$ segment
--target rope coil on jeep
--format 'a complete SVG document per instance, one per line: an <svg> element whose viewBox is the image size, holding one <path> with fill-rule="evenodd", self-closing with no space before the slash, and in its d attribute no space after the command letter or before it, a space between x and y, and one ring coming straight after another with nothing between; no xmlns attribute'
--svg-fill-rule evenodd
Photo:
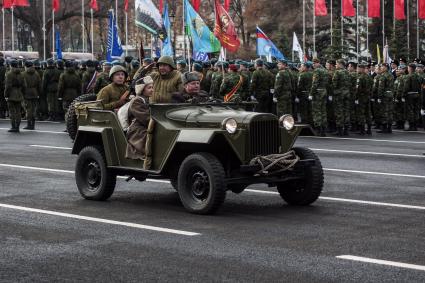
<svg viewBox="0 0 425 283"><path fill-rule="evenodd" d="M260 165L261 169L255 174L264 175L272 175L280 173L286 171L291 170L300 159L295 153L296 152L292 150L288 152L283 154L273 154L265 156L258 156L252 159L249 164L252 165Z"/></svg>

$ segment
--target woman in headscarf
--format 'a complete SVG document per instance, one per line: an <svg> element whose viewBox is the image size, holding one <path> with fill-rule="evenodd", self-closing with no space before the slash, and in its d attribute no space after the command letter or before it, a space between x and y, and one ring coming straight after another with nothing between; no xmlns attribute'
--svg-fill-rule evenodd
<svg viewBox="0 0 425 283"><path fill-rule="evenodd" d="M150 119L149 99L153 94L153 79L149 76L140 79L140 83L135 86L136 97L131 100L128 112L128 116L130 123L127 133L127 137L128 143L126 151L126 158L135 159L145 159L145 151L147 132Z"/></svg>

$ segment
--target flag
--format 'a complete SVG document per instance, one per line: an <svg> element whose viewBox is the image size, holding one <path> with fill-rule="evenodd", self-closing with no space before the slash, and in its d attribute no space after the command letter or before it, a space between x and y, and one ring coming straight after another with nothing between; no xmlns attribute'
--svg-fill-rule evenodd
<svg viewBox="0 0 425 283"><path fill-rule="evenodd" d="M377 54L378 64L379 64L383 63L381 61L381 57L379 45L377 43Z"/></svg>
<svg viewBox="0 0 425 283"><path fill-rule="evenodd" d="M224 9L227 11L229 11L230 7L230 4L231 0L224 0Z"/></svg>
<svg viewBox="0 0 425 283"><path fill-rule="evenodd" d="M327 16L327 10L326 1L324 0L315 0L315 16Z"/></svg>
<svg viewBox="0 0 425 283"><path fill-rule="evenodd" d="M379 18L381 13L381 7L380 9L381 0L367 0L368 2L368 17L371 18Z"/></svg>
<svg viewBox="0 0 425 283"><path fill-rule="evenodd" d="M273 43L257 25L256 33L257 35L257 55L260 56L270 56L270 55L276 58L277 59L285 59L285 57L280 51Z"/></svg>
<svg viewBox="0 0 425 283"><path fill-rule="evenodd" d="M185 13L185 22L187 31L192 41L193 47L193 52L199 52L212 53L220 51L221 46L219 41L209 29L200 16L196 12L191 5L188 0L184 0Z"/></svg>
<svg viewBox="0 0 425 283"><path fill-rule="evenodd" d="M58 60L61 59L63 59L62 55L61 42L60 34L59 30L56 30L55 33L55 43L56 55Z"/></svg>
<svg viewBox="0 0 425 283"><path fill-rule="evenodd" d="M119 57L122 55L123 51L119 37L117 31L116 21L115 19L113 10L109 10L108 29L107 51L106 57L108 62L110 62L115 58Z"/></svg>
<svg viewBox="0 0 425 283"><path fill-rule="evenodd" d="M97 2L97 0L91 0L90 3L90 8L94 10L94 11L98 11L99 9Z"/></svg>
<svg viewBox="0 0 425 283"><path fill-rule="evenodd" d="M192 57L193 59L193 60L205 62L209 60L208 53L202 52L194 52Z"/></svg>
<svg viewBox="0 0 425 283"><path fill-rule="evenodd" d="M13 5L13 0L3 0L3 8L6 9L10 9Z"/></svg>
<svg viewBox="0 0 425 283"><path fill-rule="evenodd" d="M201 1L202 0L192 0L192 4L195 11L198 12L199 12Z"/></svg>
<svg viewBox="0 0 425 283"><path fill-rule="evenodd" d="M346 17L354 17L356 14L356 12L353 6L353 0L342 0L342 6L343 16Z"/></svg>
<svg viewBox="0 0 425 283"><path fill-rule="evenodd" d="M223 48L224 48L230 52L236 52L240 46L240 42L236 31L235 26L232 20L224 8L219 2L219 0L215 0L215 19L214 34L220 42Z"/></svg>
<svg viewBox="0 0 425 283"><path fill-rule="evenodd" d="M60 0L52 0L52 9L55 13L56 12L60 9Z"/></svg>
<svg viewBox="0 0 425 283"><path fill-rule="evenodd" d="M419 19L425 19L425 0L418 0L419 11L418 15Z"/></svg>
<svg viewBox="0 0 425 283"><path fill-rule="evenodd" d="M162 13L163 11L163 0L159 0L159 12Z"/></svg>
<svg viewBox="0 0 425 283"><path fill-rule="evenodd" d="M12 1L12 6L16 7L20 6L25 7L29 7L30 5L28 1L29 0L12 0L11 3Z"/></svg>
<svg viewBox="0 0 425 283"><path fill-rule="evenodd" d="M157 7L153 4L152 0L135 0L135 23L137 27L143 28L154 35L159 36L161 40L165 37L166 32L163 23L162 16L160 12Z"/></svg>
<svg viewBox="0 0 425 283"><path fill-rule="evenodd" d="M163 44L161 54L163 55L172 56L174 55L172 46L171 41L171 26L169 18L168 9L168 5L166 2L163 15L163 19L164 25L166 32L166 37L163 41Z"/></svg>
<svg viewBox="0 0 425 283"><path fill-rule="evenodd" d="M128 0L124 0L124 9L127 13L129 4Z"/></svg>
<svg viewBox="0 0 425 283"><path fill-rule="evenodd" d="M389 46L387 45L385 45L383 51L383 62L389 64L393 63L392 62L392 60L390 56L389 55Z"/></svg>
<svg viewBox="0 0 425 283"><path fill-rule="evenodd" d="M394 13L395 19L400 20L405 20L406 18L404 4L404 0L394 0L394 5L395 5L394 9L395 9Z"/></svg>
<svg viewBox="0 0 425 283"><path fill-rule="evenodd" d="M300 62L304 62L304 58L305 59L303 50L299 42L295 32L293 34L293 44L292 51L297 52Z"/></svg>
<svg viewBox="0 0 425 283"><path fill-rule="evenodd" d="M161 47L161 43L158 37L152 37L151 44L151 54L153 58L157 58L161 57L161 52L162 48Z"/></svg>

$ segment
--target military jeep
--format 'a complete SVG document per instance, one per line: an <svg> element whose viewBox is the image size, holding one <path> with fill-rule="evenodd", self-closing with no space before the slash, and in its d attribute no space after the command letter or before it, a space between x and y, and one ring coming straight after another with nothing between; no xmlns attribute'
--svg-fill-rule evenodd
<svg viewBox="0 0 425 283"><path fill-rule="evenodd" d="M85 198L91 200L106 200L114 193L117 176L128 176L127 180L134 179L144 182L147 178L168 180L177 192L184 207L190 212L200 214L212 214L223 204L227 191L241 193L248 185L264 183L271 187L276 187L283 200L292 205L309 205L318 199L323 187L323 170L319 159L310 149L293 146L298 136L307 125L295 125L292 115L285 115L279 118L272 114L259 113L245 111L242 104L218 103L186 104L151 104L151 121L149 125L145 161L125 158L127 143L126 135L114 111L103 110L102 103L98 102L82 102L76 105L78 128L72 152L78 155L75 170L76 183L80 194Z"/></svg>

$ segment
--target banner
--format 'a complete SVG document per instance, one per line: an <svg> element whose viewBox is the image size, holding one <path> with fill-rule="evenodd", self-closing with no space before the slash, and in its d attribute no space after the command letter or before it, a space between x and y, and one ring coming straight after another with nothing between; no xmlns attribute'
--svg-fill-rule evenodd
<svg viewBox="0 0 425 283"><path fill-rule="evenodd" d="M315 0L315 16L327 16L327 10L326 1L324 0Z"/></svg>
<svg viewBox="0 0 425 283"><path fill-rule="evenodd" d="M341 0L343 1L342 3L343 7L342 5L343 16L346 17L355 17L356 13L356 12L353 6L353 0Z"/></svg>
<svg viewBox="0 0 425 283"><path fill-rule="evenodd" d="M394 0L394 2L395 8L394 6L395 12L395 19L400 20L405 20L406 18L404 4L404 0Z"/></svg>
<svg viewBox="0 0 425 283"><path fill-rule="evenodd" d="M192 40L193 48L193 52L199 52L212 53L219 52L221 47L220 43L199 15L192 7L188 0L184 0L185 14L185 23L188 34Z"/></svg>
<svg viewBox="0 0 425 283"><path fill-rule="evenodd" d="M14 7L22 6L23 7L29 7L30 5L28 1L29 0L3 0L3 8L8 9Z"/></svg>
<svg viewBox="0 0 425 283"><path fill-rule="evenodd" d="M91 0L90 3L90 8L94 10L94 11L98 11L99 7L98 8L97 0Z"/></svg>
<svg viewBox="0 0 425 283"><path fill-rule="evenodd" d="M174 56L173 49L171 42L171 24L169 19L168 8L168 4L166 3L165 5L163 17L164 26L166 31L166 37L163 41L163 44L161 52L162 55L173 56Z"/></svg>
<svg viewBox="0 0 425 283"><path fill-rule="evenodd" d="M52 0L52 9L55 13L56 12L60 9L60 0Z"/></svg>
<svg viewBox="0 0 425 283"><path fill-rule="evenodd" d="M208 53L200 52L194 52L192 57L194 61L195 60L198 61L207 62L209 60Z"/></svg>
<svg viewBox="0 0 425 283"><path fill-rule="evenodd" d="M368 2L368 17L371 18L380 18L381 12L381 8L380 3L381 5L381 0L367 0Z"/></svg>
<svg viewBox="0 0 425 283"><path fill-rule="evenodd" d="M112 62L114 58L118 58L122 55L123 51L120 40L118 35L117 30L116 22L113 10L109 10L108 31L107 47L106 58L108 62Z"/></svg>
<svg viewBox="0 0 425 283"><path fill-rule="evenodd" d="M293 34L293 44L292 51L297 52L300 62L304 62L305 58L304 57L304 53L302 48L297 37L295 31Z"/></svg>
<svg viewBox="0 0 425 283"><path fill-rule="evenodd" d="M55 43L56 55L58 60L63 59L61 45L61 41L60 34L59 30L56 30L55 33Z"/></svg>
<svg viewBox="0 0 425 283"><path fill-rule="evenodd" d="M419 10L419 14L418 12L419 19L425 19L425 0L418 0Z"/></svg>
<svg viewBox="0 0 425 283"><path fill-rule="evenodd" d="M202 0L192 0L192 4L195 11L198 12L199 12L201 1Z"/></svg>
<svg viewBox="0 0 425 283"><path fill-rule="evenodd" d="M266 56L270 57L272 56L276 58L277 59L286 59L285 57L280 51L274 44L265 34L258 26L256 31L257 37L257 55L260 56Z"/></svg>
<svg viewBox="0 0 425 283"><path fill-rule="evenodd" d="M214 34L220 42L223 48L233 53L237 51L240 45L240 42L236 31L235 26L232 20L224 8L219 2L219 0L215 0L215 19Z"/></svg>
<svg viewBox="0 0 425 283"><path fill-rule="evenodd" d="M232 0L224 0L224 9L228 12L230 8L230 1Z"/></svg>
<svg viewBox="0 0 425 283"><path fill-rule="evenodd" d="M135 0L135 23L137 27L143 28L154 35L159 36L162 40L166 34L162 19L161 14L154 4L153 4L152 0Z"/></svg>

